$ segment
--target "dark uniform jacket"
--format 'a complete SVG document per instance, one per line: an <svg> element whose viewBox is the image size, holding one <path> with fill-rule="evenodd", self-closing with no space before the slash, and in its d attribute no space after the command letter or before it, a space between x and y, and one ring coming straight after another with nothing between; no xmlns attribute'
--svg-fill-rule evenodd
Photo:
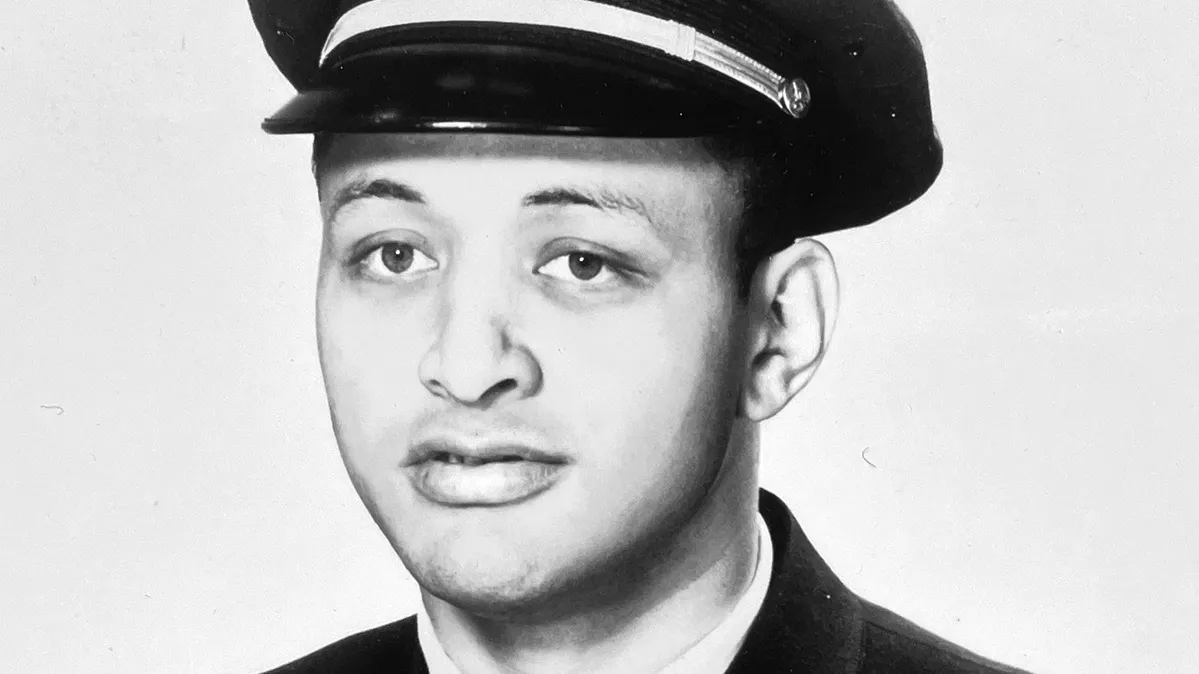
<svg viewBox="0 0 1199 674"><path fill-rule="evenodd" d="M788 509L775 495L761 491L760 510L770 532L774 548L774 564L767 597L727 674L787 673L804 674L1019 674L1020 670L994 663L944 640L889 611L854 595L838 580L811 545ZM340 673L371 674L428 674L418 641L415 616L354 635L266 674L325 674Z"/></svg>

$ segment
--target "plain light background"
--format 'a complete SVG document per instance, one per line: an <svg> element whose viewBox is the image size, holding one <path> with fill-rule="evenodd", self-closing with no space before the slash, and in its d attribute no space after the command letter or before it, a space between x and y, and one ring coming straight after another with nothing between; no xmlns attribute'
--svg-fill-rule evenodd
<svg viewBox="0 0 1199 674"><path fill-rule="evenodd" d="M831 354L811 387L766 429L764 484L784 497L831 564L851 588L974 650L1042 673L1197 672L1199 620L1199 418L1195 212L1199 202L1199 12L1191 2L1001 1L902 2L922 37L930 64L935 115L946 147L946 170L924 200L877 225L822 238L840 260L844 308ZM305 138L267 138L257 126L291 91L263 53L244 3L99 1L7 4L0 11L0 503L0 672L250 672L279 664L350 632L408 615L416 602L415 588L357 500L336 454L320 382L311 322L319 231Z"/></svg>

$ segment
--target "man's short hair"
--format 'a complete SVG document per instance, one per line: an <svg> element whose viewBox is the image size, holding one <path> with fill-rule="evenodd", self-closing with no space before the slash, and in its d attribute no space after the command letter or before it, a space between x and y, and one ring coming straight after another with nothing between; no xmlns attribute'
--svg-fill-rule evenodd
<svg viewBox="0 0 1199 674"><path fill-rule="evenodd" d="M762 261L791 244L795 240L794 227L796 223L784 218L801 218L805 215L794 210L795 200L788 178L791 167L785 166L775 151L769 151L770 143L753 133L733 133L702 138L701 142L705 149L740 180L740 217L736 223L732 249L733 273L738 299L744 301L748 298L754 274Z"/></svg>

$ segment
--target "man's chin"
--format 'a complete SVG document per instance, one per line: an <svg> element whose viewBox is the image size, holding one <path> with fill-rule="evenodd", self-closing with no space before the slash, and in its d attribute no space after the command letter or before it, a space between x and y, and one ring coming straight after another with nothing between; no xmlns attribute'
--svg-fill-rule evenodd
<svg viewBox="0 0 1199 674"><path fill-rule="evenodd" d="M480 560L478 564L435 565L430 568L410 570L423 592L461 611L481 618L508 621L537 620L545 616L556 607L559 611L562 597L569 594L565 583L555 582L544 574L527 567L524 571L514 567L503 567Z"/></svg>

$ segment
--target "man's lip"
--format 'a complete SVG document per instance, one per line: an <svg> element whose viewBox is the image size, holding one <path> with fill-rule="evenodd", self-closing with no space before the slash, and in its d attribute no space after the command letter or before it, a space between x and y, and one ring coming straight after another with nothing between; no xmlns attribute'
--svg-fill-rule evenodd
<svg viewBox="0 0 1199 674"><path fill-rule="evenodd" d="M505 460L519 460L549 464L565 464L569 462L565 456L524 444L496 441L482 441L468 442L444 438L421 441L414 445L404 463L407 467L433 460L440 460L447 456L457 457L474 462L493 462Z"/></svg>

